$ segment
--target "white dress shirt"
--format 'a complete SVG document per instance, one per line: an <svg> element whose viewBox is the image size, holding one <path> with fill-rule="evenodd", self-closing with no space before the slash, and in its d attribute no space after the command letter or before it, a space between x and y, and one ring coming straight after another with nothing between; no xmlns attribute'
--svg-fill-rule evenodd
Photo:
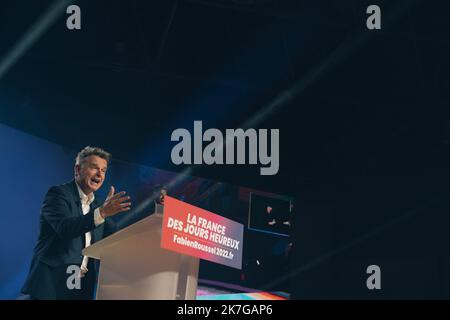
<svg viewBox="0 0 450 320"><path fill-rule="evenodd" d="M88 196L84 194L80 187L76 183L79 194L81 202L83 215L86 215L90 210L90 206L95 198L94 194L92 193ZM104 223L105 219L101 217L100 212L98 207L94 212L94 223L96 227L103 223ZM88 271L87 264L88 266L88 257L84 256L80 269L81 273L80 276L83 277ZM87 232L85 235L85 247L90 246L92 238L91 232Z"/></svg>

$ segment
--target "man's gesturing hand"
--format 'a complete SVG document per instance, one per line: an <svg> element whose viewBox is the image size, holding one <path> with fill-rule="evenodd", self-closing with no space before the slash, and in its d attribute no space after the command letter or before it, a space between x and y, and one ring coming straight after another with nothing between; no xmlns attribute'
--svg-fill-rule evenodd
<svg viewBox="0 0 450 320"><path fill-rule="evenodd" d="M110 191L103 205L99 208L100 214L103 218L109 217L114 215L118 213L130 210L131 202L124 202L131 198L128 196L124 196L126 192L124 191L114 194L115 190L113 186L111 186Z"/></svg>

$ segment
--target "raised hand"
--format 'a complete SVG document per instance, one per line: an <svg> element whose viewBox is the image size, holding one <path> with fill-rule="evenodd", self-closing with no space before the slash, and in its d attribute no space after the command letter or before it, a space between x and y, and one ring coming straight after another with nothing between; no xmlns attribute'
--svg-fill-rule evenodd
<svg viewBox="0 0 450 320"><path fill-rule="evenodd" d="M106 199L103 205L99 208L100 214L103 218L109 217L121 212L128 211L131 209L131 202L124 202L130 200L130 196L123 196L127 193L124 191L114 194L115 190L113 186L111 186L110 190Z"/></svg>

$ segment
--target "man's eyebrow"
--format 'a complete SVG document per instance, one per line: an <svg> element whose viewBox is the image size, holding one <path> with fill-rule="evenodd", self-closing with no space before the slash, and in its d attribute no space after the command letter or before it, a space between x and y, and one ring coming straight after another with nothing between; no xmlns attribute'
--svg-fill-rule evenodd
<svg viewBox="0 0 450 320"><path fill-rule="evenodd" d="M90 164L92 167L99 168L102 170L105 170L106 171L108 167L102 167L98 164L96 163L92 163Z"/></svg>

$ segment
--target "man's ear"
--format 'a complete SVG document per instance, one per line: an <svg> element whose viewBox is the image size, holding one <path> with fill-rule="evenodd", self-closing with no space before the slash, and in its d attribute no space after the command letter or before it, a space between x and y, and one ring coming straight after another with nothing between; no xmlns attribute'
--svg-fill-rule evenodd
<svg viewBox="0 0 450 320"><path fill-rule="evenodd" d="M79 164L76 164L74 167L74 174L76 178L79 174L81 167Z"/></svg>

